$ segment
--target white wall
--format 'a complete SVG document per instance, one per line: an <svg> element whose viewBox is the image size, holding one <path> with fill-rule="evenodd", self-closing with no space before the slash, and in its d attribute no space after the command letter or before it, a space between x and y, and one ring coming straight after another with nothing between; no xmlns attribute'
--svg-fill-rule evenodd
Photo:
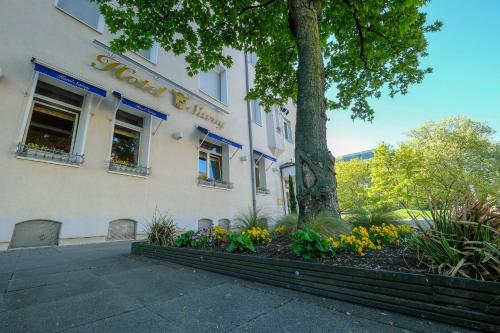
<svg viewBox="0 0 500 333"><path fill-rule="evenodd" d="M100 72L89 66L101 52L92 42L94 38L108 45L111 37L107 31L101 34L55 8L53 0L10 1L3 1L0 13L0 65L4 74L0 82L0 242L9 242L16 223L26 220L42 218L62 222L61 238L106 236L109 221L122 218L139 221L138 232L153 214L155 207L170 212L182 228L196 228L198 218L210 218L215 222L222 218L232 218L251 205L250 159L242 163L238 157L242 155L250 156L248 137L243 54L235 51L227 51L233 56L234 64L228 71L229 102L227 106L210 100L229 113L211 111L226 124L221 130L187 112L176 109L170 91L160 97L155 97L113 77L110 73ZM23 124L26 106L30 102L27 96L34 72L30 57L35 57L111 90L119 91L135 101L169 114L168 121L164 122L151 140L150 164L152 168L151 176L143 178L107 173L106 164L109 156L114 100L108 96L97 109L95 102L92 106L85 146L85 163L78 168L18 159L14 153ZM200 135L195 129L196 123L244 146L230 162L230 174L234 187L231 191L197 186L197 145ZM157 66L132 53L128 56L186 88L203 96L198 89L198 78L186 76L184 59L166 53L160 48ZM282 196L279 172L273 172L272 167L267 170L267 185L272 193L268 195L258 195L258 205L276 217L283 212L280 203ZM254 124L254 147L268 154L264 117L262 127ZM293 159L293 145L289 144L285 152L273 167ZM159 87L163 84L145 73L137 73ZM184 138L176 141L172 136L176 132L184 132ZM153 118L153 128L157 127L159 119ZM290 112L293 125L295 112Z"/></svg>

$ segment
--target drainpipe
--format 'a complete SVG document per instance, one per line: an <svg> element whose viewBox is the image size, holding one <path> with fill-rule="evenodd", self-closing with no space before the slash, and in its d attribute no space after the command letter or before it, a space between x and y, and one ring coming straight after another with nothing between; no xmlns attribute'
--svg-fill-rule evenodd
<svg viewBox="0 0 500 333"><path fill-rule="evenodd" d="M250 159L251 177L252 199L252 208L255 213L256 210L256 195L255 172L255 162L253 156L253 141L252 124L251 113L250 100L246 100L247 108L248 127L249 139ZM249 87L250 83L249 82L248 61L248 57L246 52L244 52L245 62L245 70L246 94L250 93L249 92Z"/></svg>

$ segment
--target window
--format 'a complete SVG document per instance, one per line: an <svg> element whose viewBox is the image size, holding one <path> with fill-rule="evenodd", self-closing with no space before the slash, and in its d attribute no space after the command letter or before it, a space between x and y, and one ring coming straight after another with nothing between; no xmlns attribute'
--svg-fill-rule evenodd
<svg viewBox="0 0 500 333"><path fill-rule="evenodd" d="M251 65L255 67L258 60L258 56L254 53L252 52L248 54L248 61Z"/></svg>
<svg viewBox="0 0 500 333"><path fill-rule="evenodd" d="M155 64L157 63L158 59L158 51L159 47L157 43L155 42L152 47L152 48L145 50L141 50L137 52L137 54L151 62Z"/></svg>
<svg viewBox="0 0 500 333"><path fill-rule="evenodd" d="M259 101L255 100L251 100L250 103L252 118L252 119L256 124L261 125L262 125L262 113Z"/></svg>
<svg viewBox="0 0 500 333"><path fill-rule="evenodd" d="M118 110L115 117L115 123L112 141L109 171L114 171L127 173L145 176L149 174L149 169L147 166L147 146L148 142L145 129L146 119L122 110Z"/></svg>
<svg viewBox="0 0 500 333"><path fill-rule="evenodd" d="M199 178L204 179L213 180L221 182L223 180L222 175L222 147L213 144L205 141L201 145L199 153L199 161L198 166Z"/></svg>
<svg viewBox="0 0 500 333"><path fill-rule="evenodd" d="M83 161L83 145L78 141L82 141L83 136L77 134L84 131L83 125L79 125L82 112L82 107L84 103L84 96L66 90L42 81L38 81L36 87L28 123L24 134L23 141L19 146L17 152L18 156L54 161L73 164L81 164Z"/></svg>
<svg viewBox="0 0 500 333"><path fill-rule="evenodd" d="M55 4L57 8L61 10L99 32L103 32L104 28L104 19L100 12L99 8L99 4L92 2L88 0L56 0Z"/></svg>
<svg viewBox="0 0 500 333"><path fill-rule="evenodd" d="M205 72L201 72L199 78L199 87L201 91L208 95L225 104L229 103L228 102L227 97L227 74L225 69L219 67L219 68Z"/></svg>
<svg viewBox="0 0 500 333"><path fill-rule="evenodd" d="M260 157L255 159L255 164L254 162L255 170L255 181L256 189L257 193L263 194L267 194L271 192L266 188L266 175L265 162L264 158Z"/></svg>
<svg viewBox="0 0 500 333"><path fill-rule="evenodd" d="M225 146L221 146L205 141L200 141L198 160L198 184L206 186L228 189L232 188L232 183L228 182L228 176L229 172L228 167L228 148Z"/></svg>
<svg viewBox="0 0 500 333"><path fill-rule="evenodd" d="M292 133L291 122L289 120L285 119L284 122L284 129L285 137L288 141L292 141Z"/></svg>

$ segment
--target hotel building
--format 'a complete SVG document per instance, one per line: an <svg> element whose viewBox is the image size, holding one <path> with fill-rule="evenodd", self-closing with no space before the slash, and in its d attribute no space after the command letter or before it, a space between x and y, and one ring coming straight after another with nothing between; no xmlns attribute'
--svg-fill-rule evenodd
<svg viewBox="0 0 500 333"><path fill-rule="evenodd" d="M157 45L137 53L113 54L108 47L112 38L97 5L86 0L25 0L1 2L0 20L0 249L50 245L61 245L141 238L156 209L171 214L179 227L186 230L208 225L230 226L234 217L255 205L267 214L276 218L288 212L288 178L294 175L294 135L296 107L291 103L274 107L272 111L266 114L257 101L246 101L247 85L251 88L254 75L255 56L227 49L235 62L231 68L220 67L191 77L187 75L185 59L166 52Z"/></svg>

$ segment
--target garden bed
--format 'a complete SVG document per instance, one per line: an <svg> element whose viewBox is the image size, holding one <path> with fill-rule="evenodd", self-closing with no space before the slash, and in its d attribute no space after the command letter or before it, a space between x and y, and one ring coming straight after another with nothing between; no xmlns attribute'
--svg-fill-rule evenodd
<svg viewBox="0 0 500 333"><path fill-rule="evenodd" d="M396 246L384 246L381 250L375 251L366 251L366 256L359 256L348 253L338 253L334 256L328 257L322 259L316 258L310 258L307 262L327 264L378 270L386 270L404 272L422 272L427 270L426 267L422 266L414 252L402 247ZM296 260L305 262L305 260L294 253L290 246L290 241L282 239L274 239L271 244L256 245L254 254L250 252L245 255L281 259Z"/></svg>
<svg viewBox="0 0 500 333"><path fill-rule="evenodd" d="M132 243L132 254L163 260L286 288L365 305L485 331L500 332L500 283L411 272L413 264L409 264L405 273L402 265L389 262L388 258L402 258L389 251L398 251L396 247L373 253L368 253L363 257L348 257L337 256L322 262L308 262L297 260L289 260L291 255L286 248L280 249L279 242L274 244L274 250L258 248L256 254L249 255L231 254L220 251L156 246L140 242ZM355 267L338 266L347 264Z"/></svg>

